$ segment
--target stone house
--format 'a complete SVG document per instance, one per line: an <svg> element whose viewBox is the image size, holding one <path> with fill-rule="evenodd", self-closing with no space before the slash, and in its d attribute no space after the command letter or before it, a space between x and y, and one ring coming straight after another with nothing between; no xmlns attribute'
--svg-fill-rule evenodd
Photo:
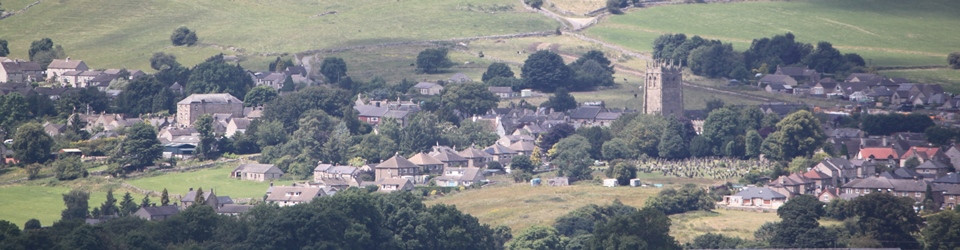
<svg viewBox="0 0 960 250"><path fill-rule="evenodd" d="M443 162L433 157L428 154L421 152L407 159L411 162L417 165L421 168L421 173L428 174L434 174L438 175L443 173Z"/></svg>
<svg viewBox="0 0 960 250"><path fill-rule="evenodd" d="M245 133L252 119L244 118L231 118L228 123L225 129L224 136L228 137L232 137L236 134L241 134Z"/></svg>
<svg viewBox="0 0 960 250"><path fill-rule="evenodd" d="M471 145L472 146L459 152L459 155L468 160L468 164L467 166L471 167L475 167L482 168L486 166L486 163L493 160L493 156L483 151L478 149Z"/></svg>
<svg viewBox="0 0 960 250"><path fill-rule="evenodd" d="M28 83L42 80L43 72L39 64L34 62L22 62L18 60L6 62L0 62L0 83Z"/></svg>
<svg viewBox="0 0 960 250"><path fill-rule="evenodd" d="M233 117L243 117L243 103L238 98L226 93L219 94L193 94L178 102L177 107L176 121L181 126L191 126L202 114L209 114L211 115L220 113L225 114L232 114Z"/></svg>
<svg viewBox="0 0 960 250"><path fill-rule="evenodd" d="M806 194L814 194L816 190L815 181L805 178L802 174L794 173L788 176L781 176L767 184L766 187L781 194L787 195L790 198Z"/></svg>
<svg viewBox="0 0 960 250"><path fill-rule="evenodd" d="M506 99L518 96L517 92L514 92L511 87L497 87L491 86L487 89L495 95L502 99Z"/></svg>
<svg viewBox="0 0 960 250"><path fill-rule="evenodd" d="M421 175L419 166L411 162L405 158L399 155L395 155L395 156L377 165L375 169L375 176L377 183L385 179L400 178L414 178L419 175Z"/></svg>
<svg viewBox="0 0 960 250"><path fill-rule="evenodd" d="M273 164L261 164L250 163L246 164L242 164L235 168L231 173L231 177L243 180L250 180L262 182L270 180L279 179L284 175L284 172Z"/></svg>
<svg viewBox="0 0 960 250"><path fill-rule="evenodd" d="M498 162L505 167L509 165L513 157L517 155L516 151L498 143L494 143L494 144L488 147L483 150L486 154L492 155L494 161Z"/></svg>
<svg viewBox="0 0 960 250"><path fill-rule="evenodd" d="M58 79L65 73L69 71L73 71L77 72L89 70L89 67L81 60L71 60L69 57L65 59L55 59L47 66L46 75L47 78L55 78L62 83L64 83Z"/></svg>
<svg viewBox="0 0 960 250"><path fill-rule="evenodd" d="M281 207L307 203L318 197L324 196L325 194L321 187L303 186L271 186L268 190L267 197L265 201L270 203L274 203Z"/></svg>
<svg viewBox="0 0 960 250"><path fill-rule="evenodd" d="M455 150L445 146L434 146L432 151L429 155L434 158L439 160L444 163L444 167L464 167L468 165L468 160L462 156L458 154Z"/></svg>
<svg viewBox="0 0 960 250"><path fill-rule="evenodd" d="M851 194L855 196L863 196L873 192L884 192L899 197L909 197L913 199L917 202L923 202L924 196L928 182L920 178L914 179L892 179L879 175L874 175L876 176L854 180L842 186L842 190L844 194Z"/></svg>

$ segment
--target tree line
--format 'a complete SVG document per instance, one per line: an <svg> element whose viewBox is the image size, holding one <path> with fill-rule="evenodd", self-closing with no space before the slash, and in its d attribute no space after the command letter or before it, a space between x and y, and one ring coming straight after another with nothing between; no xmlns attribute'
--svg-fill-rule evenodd
<svg viewBox="0 0 960 250"><path fill-rule="evenodd" d="M22 230L10 222L0 220L0 248L5 249L201 249L302 249L311 248L334 249L499 249L512 237L510 229L503 226L491 227L449 205L425 206L419 198L408 192L398 192L391 194L372 194L360 189L348 189L331 196L318 198L309 203L287 207L265 204L258 205L245 214L238 216L218 215L212 206L195 204L162 221L148 221L132 215L126 209L126 194L117 212L106 203L102 207L121 216L95 225L86 224L82 219L88 217L87 211L89 194L78 190L63 195L67 206L62 219L44 228L32 219Z"/></svg>
<svg viewBox="0 0 960 250"><path fill-rule="evenodd" d="M694 74L714 78L748 79L752 73L766 74L775 72L777 66L804 66L821 73L841 75L865 72L866 63L862 57L854 53L843 54L830 43L825 41L818 42L816 46L806 43L796 42L794 34L788 33L767 38L753 39L750 48L742 52L735 51L730 43L723 44L720 40L708 40L698 36L694 36L688 39L685 34L665 34L660 36L654 41L653 50L654 59L673 61L678 64L688 66Z"/></svg>

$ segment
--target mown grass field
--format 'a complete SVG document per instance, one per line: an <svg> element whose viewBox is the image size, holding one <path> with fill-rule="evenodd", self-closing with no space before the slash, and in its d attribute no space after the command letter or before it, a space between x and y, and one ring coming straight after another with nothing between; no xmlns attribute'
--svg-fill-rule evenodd
<svg viewBox="0 0 960 250"><path fill-rule="evenodd" d="M72 189L68 187L34 186L0 186L0 219L9 221L21 227L28 220L34 218L39 220L43 226L48 226L60 219L60 212L66 208L62 199L62 194L67 193ZM91 209L100 205L106 200L106 192L92 192L88 203ZM142 195L132 194L134 198L138 203L142 199ZM114 193L115 196L118 200L122 198L123 193Z"/></svg>
<svg viewBox="0 0 960 250"><path fill-rule="evenodd" d="M166 188L171 197L171 200L177 200L178 195L183 195L187 193L190 188L202 188L206 191L210 191L211 187L218 196L229 196L232 198L262 198L270 184L269 182L261 182L237 180L229 177L230 173L239 163L230 163L228 164L221 164L217 167L192 171L176 173L171 173L142 178L138 178L124 181L139 188L159 192ZM288 181L275 181L274 185L289 185Z"/></svg>
<svg viewBox="0 0 960 250"><path fill-rule="evenodd" d="M753 39L791 32L801 41L815 44L819 41L828 41L845 53L855 52L877 65L944 65L947 54L956 49L956 34L960 33L960 14L960 2L947 0L902 1L890 0L853 0L845 1L811 0L804 1L749 2L730 4L688 4L636 9L624 15L613 16L600 24L587 30L589 35L639 51L650 51L655 37L665 33L684 33L690 36L697 35L733 44L739 50L745 50Z"/></svg>
<svg viewBox="0 0 960 250"><path fill-rule="evenodd" d="M148 59L153 52L174 53L184 65L193 65L216 53L237 54L253 57L262 56L272 58L281 53L293 53L314 49L405 41L415 41L551 30L557 26L553 21L534 13L527 12L515 0L471 0L453 1L433 0L411 1L343 0L318 1L302 0L260 1L254 0L206 0L196 1L180 0L162 1L142 0L120 1L88 0L68 0L64 1L44 1L25 12L0 21L0 35L10 42L11 57L26 58L31 41L47 37L62 45L67 54L73 58L85 60L91 68L110 68L121 67L149 69ZM200 45L187 48L171 46L169 39L171 32L179 26L186 26L197 31ZM13 9L25 1L19 0L10 3L4 2L3 8Z"/></svg>

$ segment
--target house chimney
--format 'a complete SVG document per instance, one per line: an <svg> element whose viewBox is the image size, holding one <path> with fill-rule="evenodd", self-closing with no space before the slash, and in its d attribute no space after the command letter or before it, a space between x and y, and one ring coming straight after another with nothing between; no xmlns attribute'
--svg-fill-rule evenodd
<svg viewBox="0 0 960 250"><path fill-rule="evenodd" d="M66 57L65 60L65 62L69 62L70 58L71 57Z"/></svg>

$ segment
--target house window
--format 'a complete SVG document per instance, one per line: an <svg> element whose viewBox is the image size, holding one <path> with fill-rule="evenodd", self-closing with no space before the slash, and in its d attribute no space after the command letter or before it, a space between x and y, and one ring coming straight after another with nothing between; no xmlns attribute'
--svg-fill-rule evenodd
<svg viewBox="0 0 960 250"><path fill-rule="evenodd" d="M859 194L861 192L859 191L861 190L857 189L856 188L855 193Z"/></svg>
<svg viewBox="0 0 960 250"><path fill-rule="evenodd" d="M915 197L921 197L921 192L915 192Z"/></svg>
<svg viewBox="0 0 960 250"><path fill-rule="evenodd" d="M864 194L869 194L870 192L870 190L869 189L865 189L864 192Z"/></svg>

